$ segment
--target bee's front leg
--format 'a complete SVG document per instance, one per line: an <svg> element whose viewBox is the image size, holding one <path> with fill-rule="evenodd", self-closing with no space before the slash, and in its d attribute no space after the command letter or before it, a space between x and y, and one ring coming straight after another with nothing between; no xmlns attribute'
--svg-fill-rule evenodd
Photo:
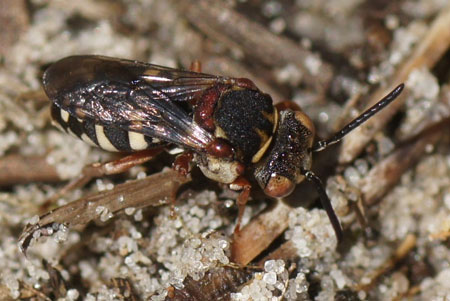
<svg viewBox="0 0 450 301"><path fill-rule="evenodd" d="M244 212L246 204L249 198L251 189L251 185L249 181L244 177L243 176L239 176L234 182L229 185L229 188L233 190L241 190L241 191L237 199L238 211L238 217L237 222L234 233L238 234L240 230L240 226Z"/></svg>

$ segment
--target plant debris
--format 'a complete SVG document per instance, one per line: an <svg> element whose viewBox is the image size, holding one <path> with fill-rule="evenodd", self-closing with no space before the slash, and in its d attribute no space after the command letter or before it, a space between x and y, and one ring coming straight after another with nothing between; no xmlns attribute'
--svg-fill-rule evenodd
<svg viewBox="0 0 450 301"><path fill-rule="evenodd" d="M4 2L11 10L0 13L2 27L0 53L0 220L3 230L0 236L0 300L181 300L187 298L229 300L450 300L450 134L450 6L446 1L404 0L394 2L341 0L261 1L167 1L145 0L136 1L84 0L73 2L30 0ZM144 61L171 67L186 68L195 60L201 61L205 73L251 78L261 90L271 94L275 102L290 100L301 106L314 122L319 136L324 139L402 82L406 85L401 97L333 148L316 156L312 169L320 176L344 229L344 242L338 245L332 227L313 190L307 183L300 185L288 199L270 200L255 188L242 220L241 232L233 234L237 213L236 193L206 179L195 168L186 179L170 168L174 157L164 153L121 174L107 175L97 174L67 190L62 187L82 175L85 166L118 158L57 131L49 122L49 104L42 92L42 72L50 63L74 54L96 54Z"/></svg>

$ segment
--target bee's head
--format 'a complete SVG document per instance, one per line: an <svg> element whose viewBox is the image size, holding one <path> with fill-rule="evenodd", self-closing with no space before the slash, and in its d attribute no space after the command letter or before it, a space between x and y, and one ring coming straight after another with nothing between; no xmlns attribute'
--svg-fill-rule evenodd
<svg viewBox="0 0 450 301"><path fill-rule="evenodd" d="M335 213L321 181L310 169L311 165L311 153L320 151L340 141L343 137L362 124L398 97L404 88L404 84L400 84L382 99L345 126L333 136L329 139L318 142L313 148L314 131L314 126L309 117L299 110L286 109L280 112L278 127L275 134L275 140L272 145L270 151L264 158L260 160L255 170L255 177L266 194L275 198L287 196L294 190L296 184L300 183L305 177L309 180L313 182L318 192L323 208L326 210L339 242L342 241L343 231L338 219Z"/></svg>
<svg viewBox="0 0 450 301"><path fill-rule="evenodd" d="M287 109L280 112L279 122L272 148L263 159L261 159L256 168L255 175L256 180L267 195L273 197L283 197L291 194L297 184L304 180L304 175L302 171L311 169L311 149L314 138L315 129L313 124L309 117L301 111L295 111Z"/></svg>

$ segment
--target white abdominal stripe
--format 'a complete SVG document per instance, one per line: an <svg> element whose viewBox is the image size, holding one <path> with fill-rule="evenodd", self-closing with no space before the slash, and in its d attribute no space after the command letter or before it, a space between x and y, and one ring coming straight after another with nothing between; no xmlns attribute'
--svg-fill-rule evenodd
<svg viewBox="0 0 450 301"><path fill-rule="evenodd" d="M155 147L161 143L159 139L144 135L140 133L125 130L121 128L108 125L103 125L95 123L91 120L87 119L82 120L71 115L66 111L61 109L55 105L52 105L51 115L56 126L66 132L90 144L101 148L107 151L118 152L136 151L143 150Z"/></svg>

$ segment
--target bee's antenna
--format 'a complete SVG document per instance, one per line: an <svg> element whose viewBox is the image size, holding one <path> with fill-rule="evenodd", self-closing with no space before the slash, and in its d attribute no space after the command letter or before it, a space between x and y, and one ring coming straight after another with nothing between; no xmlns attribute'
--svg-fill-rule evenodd
<svg viewBox="0 0 450 301"><path fill-rule="evenodd" d="M320 200L323 208L326 212L335 232L339 244L343 239L343 230L341 225L335 213L330 200L327 195L321 180L312 171L306 170L302 170L302 174L306 177L307 180L312 181L319 195Z"/></svg>
<svg viewBox="0 0 450 301"><path fill-rule="evenodd" d="M331 138L327 140L318 141L311 149L312 152L318 152L323 150L329 146L334 144L340 141L343 137L349 133L354 129L362 124L374 115L381 110L398 97L404 88L404 84L403 83L399 85L386 96L377 103L368 109L359 116L345 126L339 131Z"/></svg>

